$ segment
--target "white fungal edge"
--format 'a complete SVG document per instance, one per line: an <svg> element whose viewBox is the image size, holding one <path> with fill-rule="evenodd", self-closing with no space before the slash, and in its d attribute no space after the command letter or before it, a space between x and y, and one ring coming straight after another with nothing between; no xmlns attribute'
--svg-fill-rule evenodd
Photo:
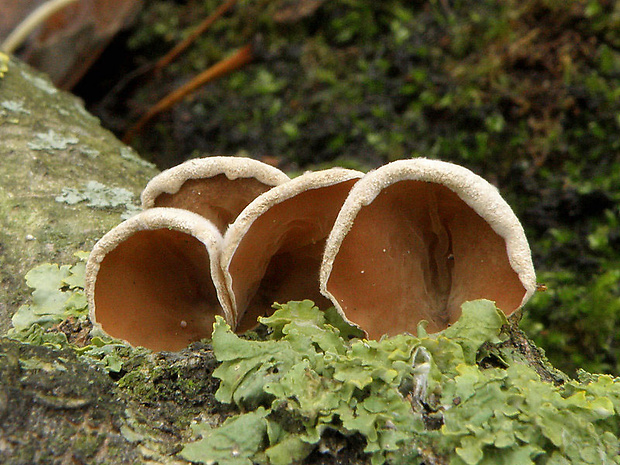
<svg viewBox="0 0 620 465"><path fill-rule="evenodd" d="M368 173L354 185L343 205L327 241L320 272L320 290L323 295L332 301L339 313L346 319L344 312L336 298L326 289L335 259L343 240L351 228L356 217L361 208L372 203L382 190L395 183L405 180L425 181L440 184L451 190L488 223L495 232L505 240L510 265L517 274L526 291L519 308L529 300L536 288L536 278L529 245L522 226L512 209L501 196L497 188L482 178L464 167L447 162L423 158L395 161Z"/></svg>
<svg viewBox="0 0 620 465"><path fill-rule="evenodd" d="M237 315L237 307L236 298L233 291L233 278L229 272L229 268L235 253L241 241L256 219L262 215L274 206L299 194L309 190L327 187L354 179L362 178L364 173L359 171L341 168L332 168L315 172L307 172L267 191L260 195L249 204L245 208L231 225L224 235L224 245L221 256L221 265L226 286L236 320L235 324L239 323L241 315Z"/></svg>
<svg viewBox="0 0 620 465"><path fill-rule="evenodd" d="M192 159L181 164L163 171L150 180L141 194L142 209L152 208L157 197L164 193L173 194L177 193L185 182L191 179L207 179L222 174L226 175L228 179L233 180L240 178L253 178L268 186L275 186L291 180L286 174L274 167L250 158L238 157L215 156L206 158Z"/></svg>
<svg viewBox="0 0 620 465"><path fill-rule="evenodd" d="M211 277L215 287L219 301L222 306L227 323L232 324L233 317L221 270L219 266L219 260L222 247L222 235L214 224L198 214L182 209L163 207L146 210L121 223L103 236L95 245L89 256L86 266L85 281L85 292L87 297L89 309L89 317L95 329L104 332L101 326L96 319L95 292L95 285L100 266L106 255L134 234L140 231L163 229L175 230L192 236L199 240L206 248L209 256Z"/></svg>

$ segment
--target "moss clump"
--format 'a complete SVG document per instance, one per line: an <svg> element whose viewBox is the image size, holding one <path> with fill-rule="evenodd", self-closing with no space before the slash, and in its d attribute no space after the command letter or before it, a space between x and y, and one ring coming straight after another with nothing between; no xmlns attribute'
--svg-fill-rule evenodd
<svg viewBox="0 0 620 465"><path fill-rule="evenodd" d="M190 418L204 410L204 405L214 405L214 394L218 384L211 376L217 364L212 354L210 346L200 343L194 343L190 348L178 353L161 352L156 354L149 351L136 354L123 363L123 374L118 381L118 386L134 398L139 399L144 405L156 405L160 403L169 403L184 411L179 416L180 423L186 427Z"/></svg>

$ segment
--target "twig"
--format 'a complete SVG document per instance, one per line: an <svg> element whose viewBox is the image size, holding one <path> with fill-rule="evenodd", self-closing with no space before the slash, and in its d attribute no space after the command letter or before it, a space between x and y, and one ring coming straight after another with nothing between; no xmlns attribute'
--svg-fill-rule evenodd
<svg viewBox="0 0 620 465"><path fill-rule="evenodd" d="M251 44L247 44L227 59L222 60L201 73L189 82L169 94L158 102L145 113L125 134L122 141L127 144L136 136L149 121L159 114L167 110L186 96L198 88L222 76L226 75L248 63L253 59L252 48Z"/></svg>
<svg viewBox="0 0 620 465"><path fill-rule="evenodd" d="M234 6L237 0L228 0L221 5L199 25L196 28L187 38L180 42L170 51L166 55L155 63L154 70L157 74L184 51L202 34L221 16Z"/></svg>
<svg viewBox="0 0 620 465"><path fill-rule="evenodd" d="M139 78L143 78L148 74L158 74L184 51L220 17L233 7L237 0L229 0L219 6L215 11L199 24L193 32L185 39L179 43L163 57L159 59L156 63L148 63L138 68L127 74L115 84L113 88L105 95L100 104L102 108L107 107L109 102L114 98L131 83Z"/></svg>

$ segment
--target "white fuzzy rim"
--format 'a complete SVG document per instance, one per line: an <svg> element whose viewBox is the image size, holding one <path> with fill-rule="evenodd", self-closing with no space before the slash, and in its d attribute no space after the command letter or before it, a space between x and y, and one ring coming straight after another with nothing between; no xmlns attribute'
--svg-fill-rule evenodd
<svg viewBox="0 0 620 465"><path fill-rule="evenodd" d="M452 191L488 223L495 232L505 240L507 253L511 267L517 273L522 284L526 291L521 303L520 308L526 303L536 290L536 278L529 245L522 226L512 209L501 196L496 187L464 167L443 161L420 158L392 162L367 174L353 186L338 216L327 241L323 261L320 272L320 289L322 294L331 300L339 311L343 314L342 308L335 297L327 289L327 285L337 253L344 238L351 228L356 217L361 208L370 204L382 190L395 183L406 180L423 181L441 184Z"/></svg>
<svg viewBox="0 0 620 465"><path fill-rule="evenodd" d="M221 266L224 274L224 278L231 301L232 308L236 308L236 300L233 290L232 277L229 272L230 263L239 244L256 219L262 215L274 206L301 193L314 189L327 187L354 179L360 179L365 174L359 171L341 168L332 168L315 172L307 172L260 195L243 210L227 231L224 237L224 246L221 256Z"/></svg>
<svg viewBox="0 0 620 465"><path fill-rule="evenodd" d="M166 229L175 230L193 236L206 247L210 260L211 277L226 319L229 324L234 320L219 264L219 257L222 246L222 237L218 229L210 221L195 213L181 209L171 208L154 208L144 211L123 222L104 235L95 245L89 256L86 267L85 290L89 307L89 316L95 328L102 330L101 326L96 320L95 295L95 285L100 266L106 255L127 239L137 232L158 229Z"/></svg>
<svg viewBox="0 0 620 465"><path fill-rule="evenodd" d="M226 175L228 179L232 180L240 178L253 178L268 186L275 186L291 180L286 174L274 167L250 158L238 157L215 156L206 158L192 159L162 172L150 180L141 195L142 207L145 209L153 207L157 197L163 193L174 194L178 192L186 181L193 179L207 179L222 174Z"/></svg>

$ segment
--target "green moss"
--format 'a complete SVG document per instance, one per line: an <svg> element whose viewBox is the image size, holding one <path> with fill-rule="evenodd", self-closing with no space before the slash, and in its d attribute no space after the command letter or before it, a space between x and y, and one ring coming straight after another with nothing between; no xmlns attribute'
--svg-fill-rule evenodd
<svg viewBox="0 0 620 465"><path fill-rule="evenodd" d="M547 285L550 290L536 296L531 303L523 323L525 330L542 346L546 348L553 364L571 374L579 367L595 372L620 372L618 329L620 322L620 269L611 268L596 275L584 278L577 273L570 271L547 272L539 274L539 279ZM558 311L549 312L550 307Z"/></svg>
<svg viewBox="0 0 620 465"><path fill-rule="evenodd" d="M119 387L131 393L131 395L147 403L160 401L164 399L173 400L179 403L200 404L206 390L210 390L212 384L209 379L201 380L187 376L187 366L183 364L164 364L156 359L141 357L137 361L135 357L127 367L128 372L119 381Z"/></svg>

